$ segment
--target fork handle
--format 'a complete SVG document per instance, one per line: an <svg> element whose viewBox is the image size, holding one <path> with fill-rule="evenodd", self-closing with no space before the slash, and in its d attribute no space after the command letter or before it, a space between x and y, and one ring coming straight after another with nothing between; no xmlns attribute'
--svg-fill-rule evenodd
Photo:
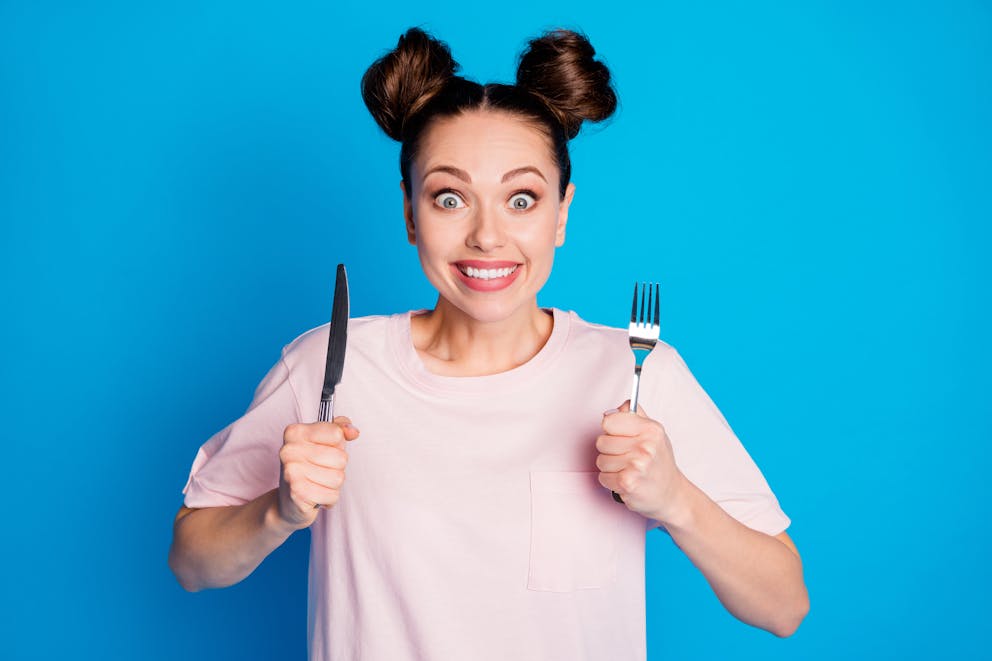
<svg viewBox="0 0 992 661"><path fill-rule="evenodd" d="M635 364L633 382L630 400L630 411L636 413L637 409L639 384L641 372L641 365Z"/></svg>
<svg viewBox="0 0 992 661"><path fill-rule="evenodd" d="M637 407L639 385L641 370L641 366L635 363L632 390L630 400L630 410L636 413ZM624 503L621 496L615 491L612 494L614 500L619 503Z"/></svg>

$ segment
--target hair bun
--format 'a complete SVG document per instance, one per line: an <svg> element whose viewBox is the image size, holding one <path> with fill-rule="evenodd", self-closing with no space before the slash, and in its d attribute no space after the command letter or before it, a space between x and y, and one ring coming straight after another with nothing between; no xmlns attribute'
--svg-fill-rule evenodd
<svg viewBox="0 0 992 661"><path fill-rule="evenodd" d="M550 31L531 41L521 57L517 72L517 85L536 95L560 121L569 140L578 134L583 121L601 121L612 115L617 105L617 97L612 85L609 69L602 63L594 59L595 51L586 37L574 31L559 29Z"/></svg>
<svg viewBox="0 0 992 661"><path fill-rule="evenodd" d="M447 45L418 28L410 28L398 41L396 48L374 62L364 74L361 82L362 98L374 119L390 138L400 141L404 140L404 129L409 119L419 111L454 77L459 65L453 58Z"/></svg>

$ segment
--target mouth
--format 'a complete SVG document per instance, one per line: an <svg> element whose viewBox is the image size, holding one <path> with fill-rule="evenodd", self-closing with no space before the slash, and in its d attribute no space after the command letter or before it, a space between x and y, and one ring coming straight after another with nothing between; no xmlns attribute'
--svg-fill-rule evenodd
<svg viewBox="0 0 992 661"><path fill-rule="evenodd" d="M497 262L472 261L453 262L452 267L468 287L478 291L495 291L509 286L516 279L521 263L503 261Z"/></svg>
<svg viewBox="0 0 992 661"><path fill-rule="evenodd" d="M475 268L470 266L456 265L463 274L469 277L483 280L487 280L507 277L517 269L519 265L495 269L485 269Z"/></svg>

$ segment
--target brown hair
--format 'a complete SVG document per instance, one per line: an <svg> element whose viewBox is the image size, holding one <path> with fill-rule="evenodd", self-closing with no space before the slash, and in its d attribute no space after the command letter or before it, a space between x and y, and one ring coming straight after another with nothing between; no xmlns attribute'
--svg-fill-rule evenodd
<svg viewBox="0 0 992 661"><path fill-rule="evenodd" d="M612 116L618 101L607 67L594 59L595 51L585 36L570 30L552 30L530 41L520 57L514 85L491 83L482 85L455 74L459 67L445 44L415 26L400 37L396 47L371 65L361 79L362 97L374 119L388 136L401 142L400 167L405 188L410 194L409 173L423 133L434 118L454 116L475 109L504 110L532 123L550 137L560 174L560 196L564 197L571 170L567 142L577 135L584 121L598 122Z"/></svg>

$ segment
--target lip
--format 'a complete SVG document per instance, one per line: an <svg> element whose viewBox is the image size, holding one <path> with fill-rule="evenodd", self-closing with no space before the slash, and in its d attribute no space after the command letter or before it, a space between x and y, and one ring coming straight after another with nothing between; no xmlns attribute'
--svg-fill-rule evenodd
<svg viewBox="0 0 992 661"><path fill-rule="evenodd" d="M456 266L469 267L480 269L490 269L509 268L517 265L520 263L513 261L495 261L473 260L461 260L454 263Z"/></svg>
<svg viewBox="0 0 992 661"><path fill-rule="evenodd" d="M498 291L509 287L516 279L522 269L522 264L510 261L496 261L464 260L451 264L451 269L455 276L470 289L475 291L486 292ZM510 268L514 266L518 267L507 276L485 280L470 277L464 274L460 267L470 267L480 269L489 269Z"/></svg>

